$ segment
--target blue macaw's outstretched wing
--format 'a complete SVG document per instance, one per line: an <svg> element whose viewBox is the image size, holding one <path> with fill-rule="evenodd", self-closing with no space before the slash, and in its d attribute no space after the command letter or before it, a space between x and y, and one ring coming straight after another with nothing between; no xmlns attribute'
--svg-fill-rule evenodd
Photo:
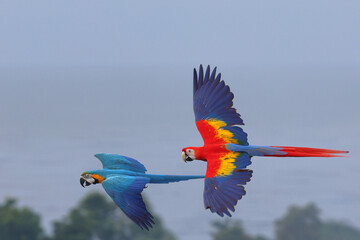
<svg viewBox="0 0 360 240"><path fill-rule="evenodd" d="M239 127L233 125L244 125L243 121L240 116L233 107L233 101L234 96L229 87L221 78L221 74L220 73L216 75L216 69L215 67L210 75L210 66L208 66L204 75L203 67L200 64L199 75L194 68L193 87L193 109L194 109L196 125L205 143L224 143L223 138L220 136L226 135L228 139L225 143L233 143L243 145L248 145L247 138L247 134Z"/></svg>
<svg viewBox="0 0 360 240"><path fill-rule="evenodd" d="M98 153L100 154L95 154L95 157L99 159L102 163L104 169L120 169L144 173L147 171L144 165L132 158L120 155L114 154Z"/></svg>
<svg viewBox="0 0 360 240"><path fill-rule="evenodd" d="M153 217L147 210L144 202L142 198L141 193L146 185L149 181L149 178L144 177L124 176L113 176L115 177L110 177L103 181L102 185L107 193L124 213L139 226L143 229L149 230L149 226L150 228L154 224Z"/></svg>

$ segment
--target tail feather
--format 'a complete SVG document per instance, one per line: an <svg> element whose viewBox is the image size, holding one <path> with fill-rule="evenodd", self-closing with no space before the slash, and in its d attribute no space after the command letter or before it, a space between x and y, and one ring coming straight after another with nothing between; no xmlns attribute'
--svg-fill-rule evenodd
<svg viewBox="0 0 360 240"><path fill-rule="evenodd" d="M346 157L338 154L343 154L350 153L347 151L327 149L316 148L302 147L278 146L261 146L251 145L245 146L234 144L226 144L226 148L231 151L242 152L247 152L251 156L260 156L283 157Z"/></svg>
<svg viewBox="0 0 360 240"><path fill-rule="evenodd" d="M147 174L147 175L150 179L150 183L166 183L184 181L194 179L204 178L206 176L192 175L155 175Z"/></svg>
<svg viewBox="0 0 360 240"><path fill-rule="evenodd" d="M264 155L266 156L287 157L346 157L343 155L337 155L340 154L345 154L349 152L347 151L338 150L326 149L317 148L299 147L279 146L270 146L272 147L284 154L274 155Z"/></svg>

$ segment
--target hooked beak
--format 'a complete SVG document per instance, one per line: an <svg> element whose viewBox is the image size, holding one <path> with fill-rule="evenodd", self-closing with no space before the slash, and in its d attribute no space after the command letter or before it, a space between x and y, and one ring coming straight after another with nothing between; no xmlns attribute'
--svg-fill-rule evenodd
<svg viewBox="0 0 360 240"><path fill-rule="evenodd" d="M82 175L80 178L80 185L85 188L85 186L89 186L89 185L98 183L97 180L97 179L92 178L88 179L85 179Z"/></svg>
<svg viewBox="0 0 360 240"><path fill-rule="evenodd" d="M182 159L183 159L185 163L189 161L193 161L194 160L190 157L183 151L182 154Z"/></svg>

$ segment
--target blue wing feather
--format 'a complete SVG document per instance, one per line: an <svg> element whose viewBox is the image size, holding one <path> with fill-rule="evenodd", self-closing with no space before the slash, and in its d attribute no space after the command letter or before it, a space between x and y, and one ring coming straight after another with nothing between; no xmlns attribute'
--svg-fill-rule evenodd
<svg viewBox="0 0 360 240"><path fill-rule="evenodd" d="M211 76L210 77L210 81L213 82L215 78L216 74L216 72L217 68L215 67L212 72Z"/></svg>
<svg viewBox="0 0 360 240"><path fill-rule="evenodd" d="M208 64L206 71L204 80L204 84L205 84L209 81L210 71L210 67Z"/></svg>
<svg viewBox="0 0 360 240"><path fill-rule="evenodd" d="M252 170L248 169L243 169L251 164L251 158L248 154L243 152L236 158L234 163L236 167L230 175L220 175L213 177L205 178L204 194L204 202L205 208L209 208L211 212L215 212L219 215L222 216L226 215L231 216L230 212L228 210L234 212L235 210L234 206L236 205L238 200L240 200L245 193L244 187L250 180L252 176Z"/></svg>
<svg viewBox="0 0 360 240"><path fill-rule="evenodd" d="M239 115L233 107L232 109L233 104L232 99L233 99L233 95L229 88L221 79L221 74L216 75L216 67L213 71L210 76L210 66L207 67L204 78L203 68L201 64L199 70L198 76L196 73L196 69L194 69L194 77L193 81L194 89L194 104L195 120L198 121L202 119L206 120L207 119L215 116L219 119L224 121L227 125L231 126L236 124L243 125L243 122Z"/></svg>
<svg viewBox="0 0 360 240"><path fill-rule="evenodd" d="M144 177L124 176L113 176L115 177L110 177L103 181L102 185L107 193L124 213L132 220L143 229L149 230L149 226L150 228L154 224L153 217L147 210L144 202L142 198L141 193L148 182L149 184L149 178Z"/></svg>
<svg viewBox="0 0 360 240"><path fill-rule="evenodd" d="M95 154L95 157L99 159L102 163L104 169L121 169L138 172L144 173L147 171L146 170L145 166L138 161L132 158L120 155L114 154L98 153L100 154Z"/></svg>
<svg viewBox="0 0 360 240"><path fill-rule="evenodd" d="M241 152L236 158L234 163L236 167L235 170L237 169L241 169L245 168L251 164L251 158L249 154L244 152Z"/></svg>
<svg viewBox="0 0 360 240"><path fill-rule="evenodd" d="M211 212L215 212L219 215L222 216L226 215L231 216L230 212L227 210L235 211L234 207L237 203L237 201L241 199L246 193L244 189L244 185L249 182L252 176L252 170L246 169L236 169L232 175L224 177L220 176L205 179L204 194L204 204L206 209L209 208Z"/></svg>
<svg viewBox="0 0 360 240"><path fill-rule="evenodd" d="M193 76L193 95L194 95L198 88L198 84L197 73L196 69L194 69Z"/></svg>
<svg viewBox="0 0 360 240"><path fill-rule="evenodd" d="M221 73L216 75L216 68L214 68L210 76L210 65L206 68L205 79L203 75L203 68L201 64L199 70L199 76L194 68L194 106L195 119L197 123L200 120L216 119L222 121L227 125L221 128L228 130L234 134L234 139L237 139L240 145L248 145L247 139L247 135L241 128L233 125L244 125L243 121L240 116L233 107L233 100L234 96L229 87L221 78Z"/></svg>
<svg viewBox="0 0 360 240"><path fill-rule="evenodd" d="M203 69L202 64L199 69L199 78L198 87L200 88L203 84Z"/></svg>

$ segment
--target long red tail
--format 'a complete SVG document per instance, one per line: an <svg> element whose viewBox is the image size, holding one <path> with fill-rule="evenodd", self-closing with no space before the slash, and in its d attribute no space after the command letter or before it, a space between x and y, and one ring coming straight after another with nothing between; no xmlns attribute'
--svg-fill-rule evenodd
<svg viewBox="0 0 360 240"><path fill-rule="evenodd" d="M273 155L271 156L284 157L346 157L342 155L337 155L340 154L345 154L350 152L348 151L337 150L327 149L313 148L303 147L299 147L279 146L270 146L273 147L278 148L279 151L285 153L284 155Z"/></svg>

